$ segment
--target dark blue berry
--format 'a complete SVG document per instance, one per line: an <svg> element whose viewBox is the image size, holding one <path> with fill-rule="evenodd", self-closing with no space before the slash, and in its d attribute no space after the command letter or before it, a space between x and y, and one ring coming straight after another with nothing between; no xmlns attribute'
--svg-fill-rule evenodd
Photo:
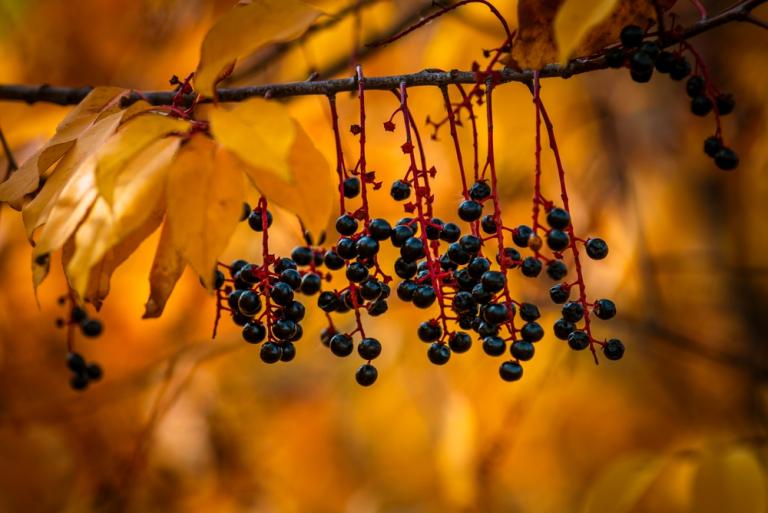
<svg viewBox="0 0 768 513"><path fill-rule="evenodd" d="M461 219L466 222L472 222L477 220L481 217L483 208L481 204L475 201L471 200L464 200L460 205L458 209L458 214Z"/></svg>
<svg viewBox="0 0 768 513"><path fill-rule="evenodd" d="M379 250L379 244L377 240L372 237L368 236L364 236L357 240L356 246L358 255L363 258L369 258L377 254Z"/></svg>
<svg viewBox="0 0 768 513"><path fill-rule="evenodd" d="M416 283L410 280L405 280L398 285L397 290L397 294L400 299L404 301L409 302L413 299L413 296L418 286Z"/></svg>
<svg viewBox="0 0 768 513"><path fill-rule="evenodd" d="M607 255L609 250L607 243L603 239L597 238L589 238L586 243L586 249L587 255L591 258L595 260L599 260L604 259Z"/></svg>
<svg viewBox="0 0 768 513"><path fill-rule="evenodd" d="M542 269L542 265L540 261L534 257L526 257L523 261L521 265L521 271L524 276L533 278L538 276Z"/></svg>
<svg viewBox="0 0 768 513"><path fill-rule="evenodd" d="M85 319L80 323L81 332L87 337L97 337L102 333L103 329L103 325L99 320L95 319Z"/></svg>
<svg viewBox="0 0 768 513"><path fill-rule="evenodd" d="M298 270L294 269L286 269L280 273L279 277L279 281L288 285L289 285L292 290L296 290L300 287L301 283L302 277Z"/></svg>
<svg viewBox="0 0 768 513"><path fill-rule="evenodd" d="M734 110L735 106L735 102L733 96L730 94L721 93L716 97L715 102L715 107L719 115L723 116L729 114Z"/></svg>
<svg viewBox="0 0 768 513"><path fill-rule="evenodd" d="M644 35L644 30L640 27L636 25L627 25L620 31L620 39L623 46L629 48L634 48L640 46L642 43Z"/></svg>
<svg viewBox="0 0 768 513"><path fill-rule="evenodd" d="M623 343L617 339L609 339L603 347L603 352L606 358L610 360L618 360L622 358L625 350Z"/></svg>
<svg viewBox="0 0 768 513"><path fill-rule="evenodd" d="M523 361L527 361L533 358L535 352L535 348L533 344L528 341L521 340L513 342L511 346L510 351L512 356L518 360Z"/></svg>
<svg viewBox="0 0 768 513"><path fill-rule="evenodd" d="M345 357L351 354L354 348L354 345L352 339L349 335L342 333L337 333L330 339L330 348L333 354L339 357Z"/></svg>
<svg viewBox="0 0 768 513"><path fill-rule="evenodd" d="M306 295L313 295L320 291L322 283L322 278L318 274L314 273L307 273L302 279L300 287L301 292Z"/></svg>
<svg viewBox="0 0 768 513"><path fill-rule="evenodd" d="M357 383L362 386L371 386L377 380L378 374L376 367L370 364L364 364L358 368L355 374L355 378Z"/></svg>
<svg viewBox="0 0 768 513"><path fill-rule="evenodd" d="M739 160L738 156L734 151L726 147L722 147L715 155L714 160L717 167L723 170L732 170L736 168L739 164Z"/></svg>
<svg viewBox="0 0 768 513"><path fill-rule="evenodd" d="M336 251L339 256L347 260L354 259L357 255L357 246L356 241L351 238L347 237L343 237L336 243Z"/></svg>
<svg viewBox="0 0 768 513"><path fill-rule="evenodd" d="M338 297L335 293L329 291L325 291L319 294L318 301L318 307L322 310L329 313L335 311L339 305L340 301Z"/></svg>
<svg viewBox="0 0 768 513"><path fill-rule="evenodd" d="M377 339L368 337L370 338L364 338L359 344L357 349L359 356L366 360L371 360L376 358L380 355L382 347L380 343Z"/></svg>
<svg viewBox="0 0 768 513"><path fill-rule="evenodd" d="M400 249L400 253L402 258L407 261L415 261L425 257L425 249L424 242L419 238L415 237L411 237L405 241L405 242Z"/></svg>
<svg viewBox="0 0 768 513"><path fill-rule="evenodd" d="M382 241L387 240L391 236L392 230L390 224L386 219L377 218L370 221L368 228L371 237L378 241Z"/></svg>
<svg viewBox="0 0 768 513"><path fill-rule="evenodd" d="M501 378L505 381L510 382L517 381L522 378L523 373L523 369L521 365L517 362L513 361L506 361L501 364L499 369L499 373Z"/></svg>
<svg viewBox="0 0 768 513"><path fill-rule="evenodd" d="M616 307L613 301L606 299L600 299L595 302L593 309L594 314L600 319L607 320L613 318L616 314Z"/></svg>
<svg viewBox="0 0 768 513"><path fill-rule="evenodd" d="M72 372L80 373L84 371L86 367L86 363L84 358L79 353L71 352L67 354L66 360L67 366Z"/></svg>
<svg viewBox="0 0 768 513"><path fill-rule="evenodd" d="M549 294L552 301L557 304L561 304L566 302L570 296L570 287L566 284L563 283L555 285L549 289Z"/></svg>
<svg viewBox="0 0 768 513"><path fill-rule="evenodd" d="M686 82L686 91L689 97L692 98L705 94L706 87L706 83L704 77L697 75L695 75L688 78Z"/></svg>
<svg viewBox="0 0 768 513"><path fill-rule="evenodd" d="M358 222L355 218L348 214L342 214L336 221L335 226L338 233L342 235L348 236L354 234L357 230L358 226Z"/></svg>
<svg viewBox="0 0 768 513"><path fill-rule="evenodd" d="M260 357L263 362L270 364L275 363L280 360L282 355L282 351L281 347L277 344L273 342L267 342L261 346L260 353Z"/></svg>
<svg viewBox="0 0 768 513"><path fill-rule="evenodd" d="M242 332L242 336L245 341L249 343L254 344L262 342L265 338L267 333L265 328L263 324L259 322L248 322L243 328Z"/></svg>
<svg viewBox="0 0 768 513"><path fill-rule="evenodd" d="M481 228L485 234L496 234L498 226L493 215L486 215L481 218Z"/></svg>
<svg viewBox="0 0 768 513"><path fill-rule="evenodd" d="M529 226L525 225L521 225L514 229L513 232L512 239L515 244L520 247L527 247L530 238L533 234L533 230Z"/></svg>
<svg viewBox="0 0 768 513"><path fill-rule="evenodd" d="M288 362L293 360L296 355L296 351L295 346L291 341L282 342L280 361L284 362Z"/></svg>
<svg viewBox="0 0 768 513"><path fill-rule="evenodd" d="M452 243L457 241L459 239L461 232L460 228L457 224L449 222L444 225L440 233L440 239L446 242Z"/></svg>
<svg viewBox="0 0 768 513"><path fill-rule="evenodd" d="M255 292L250 290L240 292L237 301L237 310L241 313L249 317L254 315L260 311L262 307L261 297Z"/></svg>
<svg viewBox="0 0 768 513"><path fill-rule="evenodd" d="M559 252L567 248L570 241L569 237L567 233L558 229L551 229L546 238L548 247L554 251Z"/></svg>
<svg viewBox="0 0 768 513"><path fill-rule="evenodd" d="M624 63L624 54L622 50L617 48L606 51L605 58L606 64L611 68L617 69L622 67Z"/></svg>
<svg viewBox="0 0 768 513"><path fill-rule="evenodd" d="M561 208L556 207L551 209L547 214L546 220L549 226L554 229L563 230L567 228L570 224L570 214L565 210Z"/></svg>
<svg viewBox="0 0 768 513"><path fill-rule="evenodd" d="M521 318L526 321L534 321L540 318L540 312L537 306L531 303L522 303L519 310Z"/></svg>
<svg viewBox="0 0 768 513"><path fill-rule="evenodd" d="M506 283L506 277L502 272L496 271L487 271L481 275L481 282L483 289L490 293L495 293L503 290Z"/></svg>
<svg viewBox="0 0 768 513"><path fill-rule="evenodd" d="M391 187L390 193L393 199L397 201L401 201L407 199L410 195L410 191L411 189L409 184L405 182L400 180L396 180Z"/></svg>
<svg viewBox="0 0 768 513"><path fill-rule="evenodd" d="M549 277L553 280L558 281L565 277L567 274L568 269L564 262L560 260L550 260L546 265L546 272Z"/></svg>
<svg viewBox="0 0 768 513"><path fill-rule="evenodd" d="M490 270L490 261L483 257L476 257L471 260L467 266L467 271L471 277L478 279L486 272Z"/></svg>
<svg viewBox="0 0 768 513"><path fill-rule="evenodd" d="M439 324L435 321L427 321L420 323L417 332L419 339L425 342L433 342L439 340L442 335L442 329Z"/></svg>
<svg viewBox="0 0 768 513"><path fill-rule="evenodd" d="M433 304L436 299L436 295L435 291L433 287L428 285L421 285L416 288L413 294L412 299L414 305L420 308L427 308Z"/></svg>
<svg viewBox="0 0 768 513"><path fill-rule="evenodd" d="M472 339L467 333L459 331L454 333L450 335L449 340L449 346L452 352L459 353L463 353L467 351L471 348L472 343Z"/></svg>
<svg viewBox="0 0 768 513"><path fill-rule="evenodd" d="M541 340L544 335L544 331L542 327L536 322L526 322L520 330L520 336L525 340L531 342L536 342Z"/></svg>
<svg viewBox="0 0 768 513"><path fill-rule="evenodd" d="M272 334L280 340L290 340L295 334L297 328L295 322L291 320L287 319L280 319L272 325Z"/></svg>
<svg viewBox="0 0 768 513"><path fill-rule="evenodd" d="M451 354L451 349L446 345L442 344L436 343L432 343L427 352L427 355L430 362L436 365L443 365L449 361Z"/></svg>
<svg viewBox="0 0 768 513"><path fill-rule="evenodd" d="M705 116L711 112L713 107L713 103L709 97L702 95L694 97L691 101L691 111L694 115L699 116Z"/></svg>
<svg viewBox="0 0 768 513"><path fill-rule="evenodd" d="M312 250L308 247L304 246L300 246L293 249L291 253L291 257L298 266L306 266L313 262L314 256Z"/></svg>
<svg viewBox="0 0 768 513"><path fill-rule="evenodd" d="M506 342L500 337L494 335L490 336L483 337L482 347L484 352L490 356L501 356L506 350Z"/></svg>
<svg viewBox="0 0 768 513"><path fill-rule="evenodd" d="M471 199L479 201L483 200L491 195L491 188L486 181L478 181L471 186L469 190L469 194Z"/></svg>
<svg viewBox="0 0 768 513"><path fill-rule="evenodd" d="M564 319L558 319L553 326L553 332L557 338L563 340L567 340L569 336L576 328L574 324Z"/></svg>
<svg viewBox="0 0 768 513"><path fill-rule="evenodd" d="M571 332L567 339L570 347L575 350L583 350L589 346L589 337L586 332L580 330L576 330Z"/></svg>
<svg viewBox="0 0 768 513"><path fill-rule="evenodd" d="M327 268L331 270L337 270L342 268L345 264L344 260L336 251L330 250L325 253L324 259L324 263Z"/></svg>
<svg viewBox="0 0 768 513"><path fill-rule="evenodd" d="M582 319L584 315L584 309L580 302L570 301L564 304L562 308L562 315L565 320L575 323Z"/></svg>
<svg viewBox="0 0 768 513"><path fill-rule="evenodd" d="M248 223L251 229L257 232L261 232L263 228L262 210L257 208L250 213L248 217ZM267 228L272 227L273 218L271 213L268 209L266 212L266 224Z"/></svg>
<svg viewBox="0 0 768 513"><path fill-rule="evenodd" d="M343 193L346 198L353 198L359 195L360 191L360 180L356 177L350 177L343 181Z"/></svg>

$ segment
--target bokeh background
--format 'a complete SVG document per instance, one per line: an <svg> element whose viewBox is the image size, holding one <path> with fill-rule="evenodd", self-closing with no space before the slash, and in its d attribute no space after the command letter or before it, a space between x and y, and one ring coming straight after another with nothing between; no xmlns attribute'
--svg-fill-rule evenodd
<svg viewBox="0 0 768 513"><path fill-rule="evenodd" d="M766 432L768 351L768 33L751 25L733 24L694 39L719 87L735 94L737 111L724 119L725 139L741 156L741 166L733 173L720 172L702 152L702 140L714 131L713 120L692 117L683 85L658 75L650 84L635 84L623 69L543 82L543 97L553 117L569 178L575 226L583 235L603 236L612 248L607 260L586 264L590 295L615 299L619 317L596 328L599 336L619 336L628 348L624 360L594 365L588 352L574 353L548 333L520 383L508 384L497 378L498 361L476 349L438 368L429 364L414 328L428 315L393 301L389 314L364 323L383 342L379 381L368 390L353 383L359 358L338 359L319 343L320 314L308 318L295 362L269 367L226 321L217 340L210 340L215 304L188 270L160 320L140 321L157 233L115 273L111 294L99 315L107 328L99 340L78 341L78 350L103 365L106 378L83 394L69 390L64 335L53 323L62 312L55 299L66 289L58 272L41 287L39 308L32 291L28 247L19 214L5 207L0 213L0 511L5 512L512 512L764 512L768 506ZM140 89L166 88L171 74L183 76L195 68L204 31L233 3L227 0L77 0L0 0L0 83L49 83L59 85L116 85ZM355 44L377 39L426 11L429 0L376 1L362 9L358 24L353 16L289 49L277 62L269 52L240 63L235 84L305 79L314 70L325 76L351 74L351 54L361 58L368 76L412 72L427 68L466 68L503 37L484 7L467 7L382 50L371 53ZM534 112L525 86L513 84L500 88L495 99L498 155L505 218L516 224L528 220L532 184ZM54 106L0 102L0 124L20 161L44 142L68 109ZM405 170L400 134L386 134L380 126L397 106L393 94L367 94L370 125L369 165L388 183ZM439 169L437 211L450 219L459 200L455 161L446 132L440 141L428 143L429 159ZM331 161L334 153L326 101L320 97L290 100L291 110ZM546 327L557 318L545 293L551 282L544 276L536 280L511 279L515 297L541 304ZM300 242L299 226L288 212L277 210L272 240L283 255ZM410 102L419 120L442 113L439 90L413 89ZM243 225L223 258L258 258L258 239ZM395 220L400 209L383 190L373 199L375 212ZM343 126L355 122L356 99L346 94L339 98ZM682 0L676 8L683 20L696 20L695 10ZM555 198L554 170L547 156L546 189ZM494 2L514 24L515 1ZM357 157L352 136L345 139L349 161ZM324 4L332 13L349 3L329 1ZM714 13L729 2L707 1Z"/></svg>

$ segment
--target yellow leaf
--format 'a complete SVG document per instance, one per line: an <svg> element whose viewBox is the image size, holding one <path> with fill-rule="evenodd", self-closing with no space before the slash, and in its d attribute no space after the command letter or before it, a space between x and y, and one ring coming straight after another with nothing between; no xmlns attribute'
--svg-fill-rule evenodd
<svg viewBox="0 0 768 513"><path fill-rule="evenodd" d="M589 490L583 509L583 513L625 513L632 511L657 477L668 459L665 455L637 453L623 457L607 467L597 478Z"/></svg>
<svg viewBox="0 0 768 513"><path fill-rule="evenodd" d="M609 16L616 6L619 0L566 0L565 4L560 7L554 21L554 33L559 55L559 63L566 63L588 32Z"/></svg>
<svg viewBox="0 0 768 513"><path fill-rule="evenodd" d="M334 192L329 166L323 155L319 152L301 126L296 123L296 135L288 155L288 163L295 181L290 183L279 178L273 173L261 166L244 165L244 170L251 181L268 200L296 214L310 231L316 235L325 227L332 208L332 199Z"/></svg>
<svg viewBox="0 0 768 513"><path fill-rule="evenodd" d="M735 446L728 448L714 448L703 454L693 486L693 506L691 510L700 513L763 513L768 510L768 486L765 473L754 449L744 446Z"/></svg>
<svg viewBox="0 0 768 513"><path fill-rule="evenodd" d="M26 195L37 189L39 182L39 177L53 164L58 160L74 145L76 140L95 122L102 111L111 105L115 105L124 89L112 87L97 87L88 94L62 121L58 126L55 134L41 149L23 163L19 169L0 185L0 202L11 202L16 206L20 207L19 201Z"/></svg>
<svg viewBox="0 0 768 513"><path fill-rule="evenodd" d="M45 223L68 183L73 179L76 174L80 177L84 161L95 153L114 132L120 121L122 115L118 113L107 117L88 128L56 166L54 170L49 176L39 193L21 210L28 237L31 241L34 231ZM87 183L95 190L92 177L95 160L88 169L91 177Z"/></svg>
<svg viewBox="0 0 768 513"><path fill-rule="evenodd" d="M150 294L146 304L143 319L160 317L176 283L183 273L185 266L184 258L174 245L171 236L168 221L163 226L149 277L150 285Z"/></svg>
<svg viewBox="0 0 768 513"><path fill-rule="evenodd" d="M214 95L214 85L223 75L233 67L236 59L250 54L269 43L287 41L295 38L302 34L322 12L299 0L253 0L251 4L237 6L219 19L206 35L202 45L200 60L195 75L195 87L198 93L209 97Z"/></svg>
<svg viewBox="0 0 768 513"><path fill-rule="evenodd" d="M177 157L169 168L167 188L167 218L173 242L193 269L201 276L207 287L212 287L213 273L218 257L225 249L242 213L243 193L243 177L239 162L225 150L203 135L195 135L180 149Z"/></svg>
<svg viewBox="0 0 768 513"><path fill-rule="evenodd" d="M157 139L173 132L186 132L189 126L186 121L156 114L143 114L128 120L106 144L99 152L96 170L96 184L100 194L106 199L108 204L112 204L114 200L115 179L122 169L132 158Z"/></svg>
<svg viewBox="0 0 768 513"><path fill-rule="evenodd" d="M246 163L272 173L288 182L292 182L293 178L288 163L288 155L294 141L296 132L296 124L289 114L287 108L279 103L258 98L254 98L238 104L230 110L216 108L210 112L211 130L218 143L229 149Z"/></svg>

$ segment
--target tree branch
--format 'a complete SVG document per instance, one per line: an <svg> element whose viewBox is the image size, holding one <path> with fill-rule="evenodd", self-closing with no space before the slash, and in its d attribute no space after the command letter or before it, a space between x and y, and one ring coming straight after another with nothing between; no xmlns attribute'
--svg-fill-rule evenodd
<svg viewBox="0 0 768 513"><path fill-rule="evenodd" d="M336 93L354 91L357 87L356 78L349 78L286 83L218 89L219 102L239 102L252 97L281 98L308 95L331 95ZM403 82L407 87L430 86L442 86L452 84L474 84L478 80L475 72L454 70L449 72L434 70L426 70L410 74L376 77L366 77L366 90L395 90ZM66 105L78 104L90 91L91 87L75 88L38 85L0 85L0 100L23 101L29 103L44 102ZM712 17L699 21L684 29L677 31L670 31L663 35L660 44L664 47L686 40L728 23L736 21L751 21L751 11L768 0L744 0ZM545 66L540 72L540 78L568 78L574 75L607 68L604 56L601 52L593 56L574 59L565 66L554 64ZM143 98L153 105L170 105L175 94L171 91L152 91L148 92L133 92L123 101L125 106ZM530 83L533 76L533 70L515 70L506 68L499 72L499 83L517 82ZM194 96L189 94L185 99L187 105L193 104ZM212 102L211 98L203 98L201 102Z"/></svg>
<svg viewBox="0 0 768 513"><path fill-rule="evenodd" d="M18 165L6 140L3 132L0 126L0 144L2 147L7 159L7 171L6 176L18 169Z"/></svg>

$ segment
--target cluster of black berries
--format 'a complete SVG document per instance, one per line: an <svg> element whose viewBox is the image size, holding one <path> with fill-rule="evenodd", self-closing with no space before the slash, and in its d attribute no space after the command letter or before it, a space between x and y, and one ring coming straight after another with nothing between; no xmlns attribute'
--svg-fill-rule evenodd
<svg viewBox="0 0 768 513"><path fill-rule="evenodd" d="M67 354L66 364L68 368L73 374L70 383L71 388L78 391L85 390L91 382L100 380L103 374L100 365L94 362L87 363L82 355L76 352L71 352Z"/></svg>
<svg viewBox="0 0 768 513"><path fill-rule="evenodd" d="M645 33L640 26L630 25L623 28L620 35L622 47L608 50L605 57L608 66L618 69L628 64L633 81L644 83L650 81L655 67L658 72L668 74L675 82L689 77L686 83L686 91L691 100L690 109L694 115L703 117L714 111L719 116L727 115L733 111L735 104L732 94L718 92L705 77L697 74L691 76L692 67L689 61L682 55L682 51L675 53L660 49L658 43L651 41L644 41ZM712 158L719 169L732 170L738 166L739 160L735 152L723 144L718 128L718 135L707 138L704 144L704 152Z"/></svg>
<svg viewBox="0 0 768 513"><path fill-rule="evenodd" d="M84 336L92 338L97 337L103 332L103 324L97 319L89 317L85 309L78 306L73 306L70 311L68 319L60 318L56 319L56 325L59 329L71 325L77 325ZM64 305L69 299L65 296L61 296L58 301L60 305Z"/></svg>

